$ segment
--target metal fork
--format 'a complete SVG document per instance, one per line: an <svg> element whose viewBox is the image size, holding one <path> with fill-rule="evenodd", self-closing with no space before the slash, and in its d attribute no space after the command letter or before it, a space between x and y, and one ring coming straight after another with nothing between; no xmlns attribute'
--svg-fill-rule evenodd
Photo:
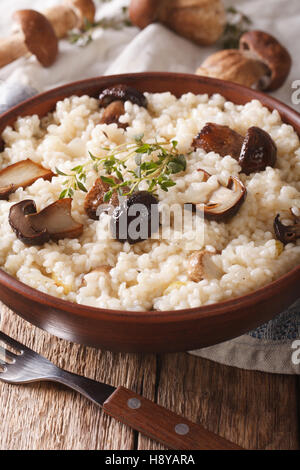
<svg viewBox="0 0 300 470"><path fill-rule="evenodd" d="M60 383L74 389L99 406L107 413L136 430L162 443L168 448L180 450L207 449L242 450L239 446L208 431L200 425L191 422L186 419L123 387L118 388L71 373L56 366L48 360L0 331L0 341L17 352L17 354L13 353L6 348L0 348L4 354L2 360L0 355L0 364L2 364L2 371L0 365L0 381L12 384L23 384L38 381L51 381Z"/></svg>

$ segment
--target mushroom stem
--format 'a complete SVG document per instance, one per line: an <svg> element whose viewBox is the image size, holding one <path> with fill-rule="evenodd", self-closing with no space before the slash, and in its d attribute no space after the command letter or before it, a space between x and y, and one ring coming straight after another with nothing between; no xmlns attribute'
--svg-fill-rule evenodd
<svg viewBox="0 0 300 470"><path fill-rule="evenodd" d="M22 33L16 33L7 38L0 39L0 67L7 65L21 57L25 56L29 52L26 46L24 41L24 37Z"/></svg>
<svg viewBox="0 0 300 470"><path fill-rule="evenodd" d="M71 8L67 6L60 5L48 9L44 11L44 14L53 26L56 35L59 39L65 37L68 32L69 31L75 28L78 24L79 19L75 11Z"/></svg>

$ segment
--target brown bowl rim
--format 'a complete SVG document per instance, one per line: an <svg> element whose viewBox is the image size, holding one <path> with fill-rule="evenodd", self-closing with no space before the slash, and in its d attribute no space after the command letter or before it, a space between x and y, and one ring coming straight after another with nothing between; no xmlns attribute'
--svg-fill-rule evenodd
<svg viewBox="0 0 300 470"><path fill-rule="evenodd" d="M300 264L275 280L247 294L212 304L197 307L173 310L153 310L147 311L119 310L96 307L80 304L56 297L38 290L24 283L0 268L0 284L30 300L80 316L84 314L84 318L99 319L109 317L110 321L120 321L120 318L136 321L140 320L143 324L147 320L151 322L162 321L177 321L184 316L204 318L214 313L214 316L223 315L225 311L234 310L242 308L246 310L249 305L268 299L274 290L281 285L288 284L290 279L298 276L300 280ZM204 83L209 83L220 88L220 95L225 84L228 90L229 89L251 94L251 100L258 99L265 106L272 110L286 113L291 121L298 120L300 125L300 114L296 111L276 98L234 83L212 78L189 74L170 72L144 72L138 73L112 75L95 77L68 83L38 94L11 108L0 116L0 121L8 121L10 117L23 111L30 104L34 105L45 98L50 98L69 88L79 89L83 85L96 82L95 80L112 79L118 81L142 78L158 78L166 80L179 79L192 79Z"/></svg>

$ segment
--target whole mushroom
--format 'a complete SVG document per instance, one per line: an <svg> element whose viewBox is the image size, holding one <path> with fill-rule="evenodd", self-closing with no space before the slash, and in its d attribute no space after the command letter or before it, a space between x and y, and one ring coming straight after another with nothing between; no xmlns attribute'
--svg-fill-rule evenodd
<svg viewBox="0 0 300 470"><path fill-rule="evenodd" d="M52 25L58 38L62 38L66 36L69 31L75 28L82 29L87 21L91 25L94 21L96 9L93 0L64 0L63 4L54 6L48 9L43 12Z"/></svg>
<svg viewBox="0 0 300 470"><path fill-rule="evenodd" d="M160 22L180 35L201 45L210 45L216 42L223 33L226 21L226 14L222 0L131 0L129 11L131 22L142 29L154 22Z"/></svg>
<svg viewBox="0 0 300 470"><path fill-rule="evenodd" d="M245 86L268 91L273 91L281 87L285 81L290 71L292 62L290 54L284 46L274 37L268 33L257 30L244 33L241 37L239 44L239 49L231 49L219 51L213 54L206 59L196 71L198 75L213 77L234 82Z"/></svg>
<svg viewBox="0 0 300 470"><path fill-rule="evenodd" d="M0 40L0 68L29 53L33 54L44 67L50 67L54 62L58 53L58 40L51 24L45 16L34 10L27 9L25 10L20 10L14 13L13 17L18 27L18 31L9 37Z"/></svg>

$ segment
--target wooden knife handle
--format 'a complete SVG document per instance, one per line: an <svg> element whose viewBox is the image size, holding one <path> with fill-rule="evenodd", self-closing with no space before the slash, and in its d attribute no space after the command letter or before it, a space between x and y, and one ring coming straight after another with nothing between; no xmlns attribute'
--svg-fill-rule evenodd
<svg viewBox="0 0 300 470"><path fill-rule="evenodd" d="M208 431L200 425L193 423L186 419L123 387L118 387L114 393L106 400L103 406L104 411L113 417L126 424L145 435L160 442L170 449L181 450L196 450L200 449L205 450L242 450L242 448L231 442L213 433Z"/></svg>

